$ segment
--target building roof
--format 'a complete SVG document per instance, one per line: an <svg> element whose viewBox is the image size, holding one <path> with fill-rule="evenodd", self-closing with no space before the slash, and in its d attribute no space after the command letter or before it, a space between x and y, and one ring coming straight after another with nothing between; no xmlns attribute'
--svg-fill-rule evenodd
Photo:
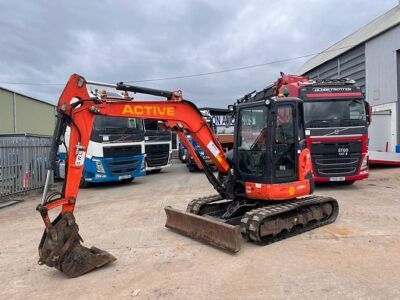
<svg viewBox="0 0 400 300"><path fill-rule="evenodd" d="M23 96L31 99L48 105L54 106L56 105L47 101L36 98L23 93L12 90L1 86L0 85L0 89L3 90L20 95L21 96Z"/></svg>
<svg viewBox="0 0 400 300"><path fill-rule="evenodd" d="M297 73L299 74L303 74L334 58L363 43L400 24L400 5L398 5L372 21L353 33L339 41L310 59L304 64L300 68Z"/></svg>

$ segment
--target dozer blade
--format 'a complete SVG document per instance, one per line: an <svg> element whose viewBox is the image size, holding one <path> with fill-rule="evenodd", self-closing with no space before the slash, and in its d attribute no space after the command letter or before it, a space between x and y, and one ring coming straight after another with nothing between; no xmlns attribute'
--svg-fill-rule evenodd
<svg viewBox="0 0 400 300"><path fill-rule="evenodd" d="M39 264L45 264L50 267L54 267L61 271L71 278L78 277L94 269L105 265L116 260L114 256L107 252L94 247L88 248L81 245L82 240L78 232L78 226L72 213L64 213L63 215L59 215L44 232L39 247Z"/></svg>
<svg viewBox="0 0 400 300"><path fill-rule="evenodd" d="M190 237L212 245L231 252L236 252L240 251L241 241L240 227L231 225L208 218L185 212L167 206L165 210L167 217L165 226L178 232Z"/></svg>

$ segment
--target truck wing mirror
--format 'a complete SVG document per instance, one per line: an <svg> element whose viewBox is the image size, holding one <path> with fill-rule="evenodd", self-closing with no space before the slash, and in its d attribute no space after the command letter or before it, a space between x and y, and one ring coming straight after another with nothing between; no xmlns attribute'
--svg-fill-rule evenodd
<svg viewBox="0 0 400 300"><path fill-rule="evenodd" d="M228 115L226 119L226 121L225 128L229 128L232 120L232 116Z"/></svg>
<svg viewBox="0 0 400 300"><path fill-rule="evenodd" d="M231 127L232 121L234 117L233 111L232 113L227 114L225 127L227 128Z"/></svg>
<svg viewBox="0 0 400 300"><path fill-rule="evenodd" d="M367 120L369 124L371 124L372 118L372 108L368 102L367 101L363 102L365 103L365 109L367 117Z"/></svg>

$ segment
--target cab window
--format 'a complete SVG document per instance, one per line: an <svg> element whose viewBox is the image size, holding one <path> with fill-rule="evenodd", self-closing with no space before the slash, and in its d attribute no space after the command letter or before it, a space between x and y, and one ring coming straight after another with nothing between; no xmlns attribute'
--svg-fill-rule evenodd
<svg viewBox="0 0 400 300"><path fill-rule="evenodd" d="M296 159L295 144L295 126L293 114L293 105L282 105L277 108L276 126L275 133L275 149L274 153L275 157L274 159L275 163L275 178L289 178L295 176L295 163Z"/></svg>
<svg viewBox="0 0 400 300"><path fill-rule="evenodd" d="M238 166L240 171L244 174L258 176L263 174L266 167L266 149L267 127L267 118L265 106L246 108L241 110L239 115L238 146Z"/></svg>

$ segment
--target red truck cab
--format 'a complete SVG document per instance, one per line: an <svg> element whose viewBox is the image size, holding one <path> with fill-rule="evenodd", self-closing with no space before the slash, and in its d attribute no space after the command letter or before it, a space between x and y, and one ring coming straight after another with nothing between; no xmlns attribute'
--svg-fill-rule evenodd
<svg viewBox="0 0 400 300"><path fill-rule="evenodd" d="M347 79L311 80L306 76L288 75L282 74L273 86L275 95L281 95L299 97L304 101L304 119L307 146L311 152L314 178L316 182L337 181L345 181L351 183L355 181L367 178L369 173L368 164L368 128L371 116L369 103L365 99L360 87L355 86L355 81Z"/></svg>

